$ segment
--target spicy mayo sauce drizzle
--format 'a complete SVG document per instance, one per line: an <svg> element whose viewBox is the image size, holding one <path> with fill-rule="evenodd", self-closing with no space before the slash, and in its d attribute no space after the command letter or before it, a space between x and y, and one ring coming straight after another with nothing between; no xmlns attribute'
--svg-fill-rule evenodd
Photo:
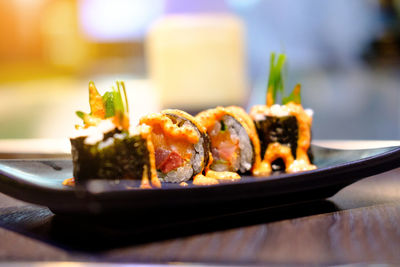
<svg viewBox="0 0 400 267"><path fill-rule="evenodd" d="M234 172L225 171L219 172L208 170L205 175L201 174L196 175L193 179L193 184L196 185L211 185L218 184L221 182L233 182L241 179L240 175L238 173Z"/></svg>
<svg viewBox="0 0 400 267"><path fill-rule="evenodd" d="M144 117L140 120L140 124L145 124L153 128L160 128L162 132L170 137L177 139L181 139L190 143L195 144L199 141L199 137L197 131L192 127L184 126L184 125L180 127L173 123L172 119L167 116L163 114L159 113L160 114L152 114Z"/></svg>

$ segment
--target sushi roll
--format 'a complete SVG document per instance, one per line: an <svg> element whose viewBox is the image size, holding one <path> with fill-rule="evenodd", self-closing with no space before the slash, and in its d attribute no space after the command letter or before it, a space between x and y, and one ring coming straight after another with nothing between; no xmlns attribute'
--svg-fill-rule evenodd
<svg viewBox="0 0 400 267"><path fill-rule="evenodd" d="M210 170L221 172L229 171L234 172L245 173L256 169L260 162L260 148L259 141L254 123L250 117L242 108L234 106L228 107L218 107L214 109L208 109L198 114L196 118L207 130L211 142L212 162L210 166Z"/></svg>
<svg viewBox="0 0 400 267"><path fill-rule="evenodd" d="M280 54L275 63L275 54L271 54L270 74L268 84L266 105L258 105L251 108L250 116L254 121L260 141L260 149L262 161L256 173L261 174L266 174L276 172L295 172L309 170L317 168L312 163L312 154L310 149L312 120L313 112L309 109L302 109L300 93L301 87L298 83L290 95L282 98L282 105L276 104L276 100L278 91L282 93L284 88L282 75L282 71L285 61L285 55Z"/></svg>
<svg viewBox="0 0 400 267"><path fill-rule="evenodd" d="M140 125L147 125L151 127L151 139L154 146L155 156L155 161L158 177L163 181L168 182L179 183L184 182L201 173L208 164L210 151L209 140L204 127L197 122L194 117L185 112L178 110L171 109L165 110L159 113L151 114L141 118Z"/></svg>
<svg viewBox="0 0 400 267"><path fill-rule="evenodd" d="M79 111L77 113L79 117L83 119L84 124L76 127L76 131L73 137L70 138L73 164L73 173L76 184L85 184L88 180L95 179L117 180L122 179L134 179L141 180L141 187L148 187L152 186L159 187L161 184L157 177L155 169L154 149L151 142L150 127L136 127L132 134L129 131L129 126L128 107L126 97L125 87L123 82L117 82L117 87L101 96L98 92L93 82L89 82L89 101L91 110L90 114Z"/></svg>

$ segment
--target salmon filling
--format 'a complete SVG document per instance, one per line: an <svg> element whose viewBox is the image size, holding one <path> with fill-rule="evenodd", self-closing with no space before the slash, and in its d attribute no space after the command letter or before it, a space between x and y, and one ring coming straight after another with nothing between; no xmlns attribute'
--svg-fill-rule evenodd
<svg viewBox="0 0 400 267"><path fill-rule="evenodd" d="M214 109L210 109L199 113L196 117L206 129L209 136L211 145L212 161L210 169L219 172L229 171L227 172L239 172L244 173L252 170L253 166L259 165L259 148L256 130L252 120L242 108L234 106L228 107L218 107Z"/></svg>
<svg viewBox="0 0 400 267"><path fill-rule="evenodd" d="M213 129L209 133L212 149L212 155L214 160L211 166L211 169L220 169L219 165L225 165L225 169L229 171L237 171L240 164L240 160L239 156L240 152L239 143L239 137L229 132L223 120L215 122Z"/></svg>
<svg viewBox="0 0 400 267"><path fill-rule="evenodd" d="M189 162L192 157L193 153L193 145L189 143L182 140L177 140L165 135L159 127L154 127L152 134L152 141L154 145L155 149L156 168L163 173L167 173L180 167L184 166L186 162Z"/></svg>

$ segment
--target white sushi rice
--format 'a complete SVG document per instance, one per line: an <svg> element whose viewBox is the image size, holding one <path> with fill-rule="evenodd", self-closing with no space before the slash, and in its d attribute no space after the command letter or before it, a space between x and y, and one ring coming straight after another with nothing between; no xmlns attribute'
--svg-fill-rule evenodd
<svg viewBox="0 0 400 267"><path fill-rule="evenodd" d="M309 109L306 109L304 110L306 114L310 117L313 117L314 111L313 110L308 108Z"/></svg>
<svg viewBox="0 0 400 267"><path fill-rule="evenodd" d="M104 136L104 134L109 132L115 129L115 125L114 124L111 120L107 119L108 120L103 120L96 126L91 126L87 128L79 129L75 130L70 138L74 139L80 137L86 137L84 141L85 145L93 145L103 140Z"/></svg>
<svg viewBox="0 0 400 267"><path fill-rule="evenodd" d="M114 138L112 137L107 138L104 142L100 142L98 146L98 149L101 150L104 148L111 146L114 144Z"/></svg>
<svg viewBox="0 0 400 267"><path fill-rule="evenodd" d="M253 114L254 120L256 121L265 120L265 116L282 117L288 116L291 114L290 111L289 107L285 105L273 104L272 106L264 110L266 111L262 113ZM308 116L313 117L314 112L313 111L312 109L305 109L304 111Z"/></svg>
<svg viewBox="0 0 400 267"><path fill-rule="evenodd" d="M126 138L127 136L126 134L120 133L116 133L111 137L107 138L106 140L102 141L98 144L98 149L101 150L103 149L111 146L114 145L116 139L117 140L122 140Z"/></svg>
<svg viewBox="0 0 400 267"><path fill-rule="evenodd" d="M157 174L159 178L163 181L167 182L178 183L189 180L193 175L193 169L189 162L185 164L186 165L180 167L165 174L161 172L157 171Z"/></svg>

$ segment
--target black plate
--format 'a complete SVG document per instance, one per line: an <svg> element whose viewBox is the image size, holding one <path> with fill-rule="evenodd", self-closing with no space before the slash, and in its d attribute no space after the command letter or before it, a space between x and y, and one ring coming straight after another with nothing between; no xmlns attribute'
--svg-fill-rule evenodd
<svg viewBox="0 0 400 267"><path fill-rule="evenodd" d="M133 212L153 211L171 209L189 209L195 207L211 208L216 206L248 203L249 207L256 202L268 206L273 206L310 200L328 198L344 187L360 179L392 169L400 166L400 147L394 147L358 150L339 150L320 147L313 145L314 162L319 168L315 170L292 174L281 174L268 177L256 178L247 175L237 182L208 186L192 186L182 187L176 184L163 184L162 189L135 189L138 185L138 181L122 181L118 183L112 183L104 181L93 181L85 187L79 188L66 187L61 184L64 179L72 177L72 161L67 159L29 160L0 160L0 192L24 201L49 207L54 213L90 215L125 214Z"/></svg>

